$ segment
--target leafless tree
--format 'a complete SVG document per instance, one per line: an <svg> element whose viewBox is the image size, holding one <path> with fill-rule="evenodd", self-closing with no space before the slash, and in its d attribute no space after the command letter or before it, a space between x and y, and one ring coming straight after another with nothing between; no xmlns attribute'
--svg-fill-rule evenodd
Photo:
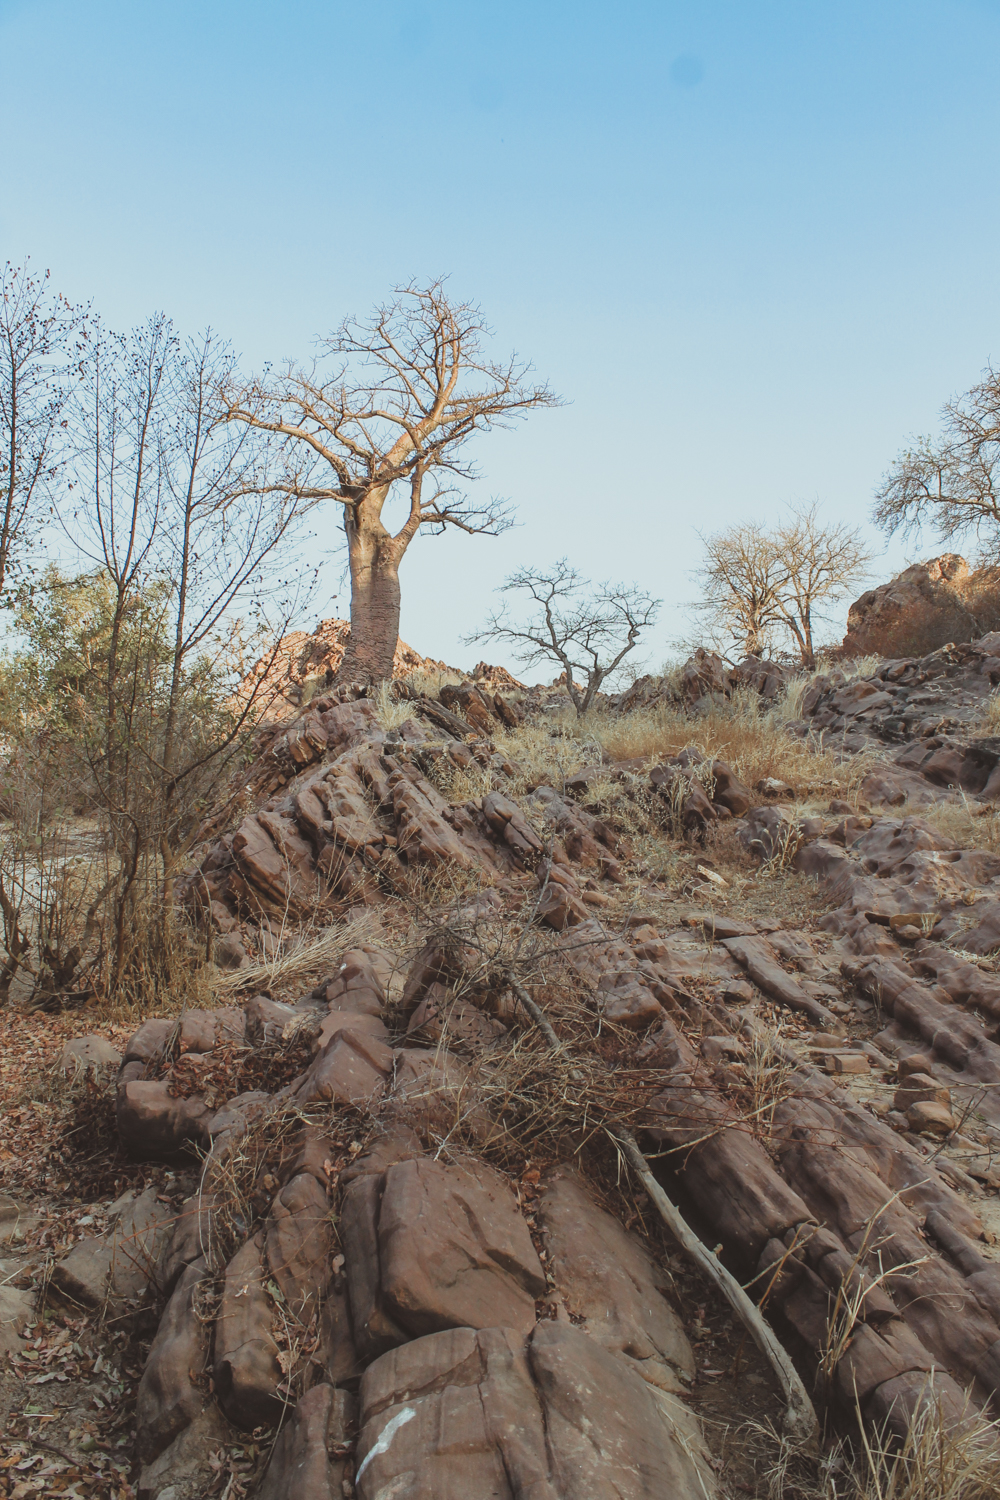
<svg viewBox="0 0 1000 1500"><path fill-rule="evenodd" d="M530 367L513 356L501 363L489 358L483 347L489 331L478 307L451 299L440 279L425 287L412 282L366 320L347 319L334 334L321 341L322 359L308 369L289 363L282 374L225 388L228 418L282 436L297 468L286 484L295 497L336 502L342 506L351 583L351 636L337 678L373 682L390 678L398 636L400 604L399 567L407 548L421 529L438 533L451 526L472 534L495 534L510 524L507 508L497 500L477 508L455 488L479 476L465 449L475 434L508 425L534 408L558 404L549 387L530 382ZM406 514L395 533L387 524L386 506L398 492L404 499Z"/></svg>
<svg viewBox="0 0 1000 1500"><path fill-rule="evenodd" d="M928 522L943 541L950 542L964 536L974 536L981 549L984 562L1000 562L1000 374L988 366L979 384L943 407L943 431L936 442L925 436L899 455L876 491L873 519L888 534L917 531Z"/></svg>
<svg viewBox="0 0 1000 1500"><path fill-rule="evenodd" d="M695 575L703 591L698 607L714 630L737 645L747 655L760 656L766 652L779 616L779 594L786 581L786 572L770 535L756 523L749 521L702 539L706 552L705 562Z"/></svg>
<svg viewBox="0 0 1000 1500"><path fill-rule="evenodd" d="M718 632L725 634L748 655L765 655L777 635L787 633L793 640L803 667L815 667L815 627L827 606L845 597L866 574L871 558L858 530L841 523L822 526L816 505L792 511L788 520L769 530L754 523L743 523L704 539L706 560L696 575L704 590L700 608Z"/></svg>
<svg viewBox="0 0 1000 1500"><path fill-rule="evenodd" d="M99 666L101 707L81 721L82 743L118 862L112 983L120 980L134 888L153 859L162 891L164 919L171 917L170 885L178 857L262 705L266 671L243 692L227 671L235 640L253 626L252 611L264 608L308 502L276 480L270 439L252 426L233 427L218 394L233 376L234 358L212 334L182 344L168 320L159 315L128 336L95 331L75 412L76 461L72 511L65 518L68 530L106 592L107 628ZM289 622L289 604L268 632L276 642Z"/></svg>
<svg viewBox="0 0 1000 1500"><path fill-rule="evenodd" d="M616 672L637 643L641 632L654 623L661 602L634 585L604 583L595 589L562 559L547 571L523 569L510 576L501 587L502 593L525 595L536 607L522 623L509 618L506 604L492 614L485 627L467 640L469 644L487 641L500 642L512 648L515 659L528 669L547 659L559 664L565 674L567 690L580 718L590 709L603 683Z"/></svg>
<svg viewBox="0 0 1000 1500"><path fill-rule="evenodd" d="M34 277L26 264L17 268L8 261L0 272L0 596L20 558L25 532L50 488L65 456L63 411L70 388L69 372L82 355L86 334L86 314L49 289L48 276Z"/></svg>
<svg viewBox="0 0 1000 1500"><path fill-rule="evenodd" d="M819 522L817 505L791 512L791 519L775 528L774 541L785 572L785 580L778 593L778 608L781 620L796 643L802 665L811 670L815 665L814 627L828 606L844 599L867 574L873 555L862 539L859 531L842 523L824 526Z"/></svg>

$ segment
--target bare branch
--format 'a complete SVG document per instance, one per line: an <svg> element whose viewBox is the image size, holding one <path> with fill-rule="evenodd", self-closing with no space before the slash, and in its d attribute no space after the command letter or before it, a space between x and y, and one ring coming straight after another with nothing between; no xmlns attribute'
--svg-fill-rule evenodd
<svg viewBox="0 0 1000 1500"><path fill-rule="evenodd" d="M924 436L899 455L876 491L873 519L887 534L919 532L924 525L930 525L941 540L949 543L963 537L974 536L980 546L984 563L1000 561L1000 373L988 366L979 384L944 407L942 436L936 443Z"/></svg>

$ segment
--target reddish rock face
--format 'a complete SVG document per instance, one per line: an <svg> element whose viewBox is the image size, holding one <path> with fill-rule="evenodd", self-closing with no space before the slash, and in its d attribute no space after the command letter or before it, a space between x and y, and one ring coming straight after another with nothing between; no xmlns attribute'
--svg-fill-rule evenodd
<svg viewBox="0 0 1000 1500"><path fill-rule="evenodd" d="M545 1295L547 1284L525 1222L505 1181L482 1164L459 1167L424 1158L390 1165L381 1179L368 1176L351 1185L345 1200L342 1231L355 1328L368 1328L372 1341L410 1337L455 1326L486 1327L498 1324L526 1332L535 1324L535 1299Z"/></svg>
<svg viewBox="0 0 1000 1500"><path fill-rule="evenodd" d="M667 1410L626 1363L568 1324L542 1323L526 1347L510 1330L493 1328L479 1332L464 1328L419 1339L375 1361L363 1378L356 1486L359 1500L390 1494L414 1498L474 1496L508 1500L527 1495L543 1500L705 1500L716 1488L700 1458L700 1442L679 1408Z"/></svg>
<svg viewBox="0 0 1000 1500"><path fill-rule="evenodd" d="M625 1232L619 1220L596 1206L577 1174L559 1168L546 1182L539 1203L539 1212L557 1295L561 1297L570 1315L584 1320L581 1327L604 1348L628 1357L651 1384L679 1390L694 1377L694 1358L681 1322L660 1290L668 1279L639 1241Z"/></svg>

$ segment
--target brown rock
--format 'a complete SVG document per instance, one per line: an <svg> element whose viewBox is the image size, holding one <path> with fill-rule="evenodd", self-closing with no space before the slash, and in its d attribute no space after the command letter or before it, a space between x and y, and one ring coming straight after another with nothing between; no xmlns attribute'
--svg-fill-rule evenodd
<svg viewBox="0 0 1000 1500"><path fill-rule="evenodd" d="M483 1013L468 1001L454 998L443 984L434 983L411 1016L407 1029L407 1038L432 1044L442 1043L476 1053L491 1050L506 1033L506 1028L494 1018Z"/></svg>
<svg viewBox="0 0 1000 1500"><path fill-rule="evenodd" d="M914 1371L929 1372L934 1366L933 1358L901 1319L897 1318L876 1330L864 1323L857 1325L836 1370L836 1385L841 1398L850 1410L857 1400L863 1406L880 1385L905 1373Z"/></svg>
<svg viewBox="0 0 1000 1500"><path fill-rule="evenodd" d="M461 1119L465 1129L478 1139L488 1135L493 1125L486 1108L477 1102L474 1085L469 1083L469 1068L459 1057L442 1050L428 1051L406 1048L395 1053L395 1073L392 1094L387 1102L386 1113L394 1128L406 1126L428 1139L441 1138L453 1130L456 1120Z"/></svg>
<svg viewBox="0 0 1000 1500"><path fill-rule="evenodd" d="M28 1326L33 1320L35 1298L31 1292L0 1284L0 1355L16 1353L24 1348L24 1335Z"/></svg>
<svg viewBox="0 0 1000 1500"><path fill-rule="evenodd" d="M899 1058L897 1065L897 1075L901 1082L914 1074L919 1074L927 1076L933 1079L933 1066L931 1060L926 1054L918 1053Z"/></svg>
<svg viewBox="0 0 1000 1500"><path fill-rule="evenodd" d="M214 1242L214 1219L217 1205L214 1196L199 1191L186 1200L174 1218L171 1237L167 1241L157 1271L157 1281L165 1296L170 1296L180 1276L187 1266L203 1258L212 1259Z"/></svg>
<svg viewBox="0 0 1000 1500"><path fill-rule="evenodd" d="M296 1090L296 1098L303 1103L316 1099L325 1099L337 1104L365 1105L380 1096L393 1069L393 1054L390 1048L376 1038L353 1029L340 1029L307 1070Z"/></svg>
<svg viewBox="0 0 1000 1500"><path fill-rule="evenodd" d="M614 1218L596 1205L576 1173L561 1167L547 1180L538 1207L556 1290L572 1316L582 1317L584 1330L605 1348L636 1361L639 1372L653 1384L678 1389L695 1377L694 1357L680 1321L659 1289L669 1280L652 1259L645 1247Z"/></svg>
<svg viewBox="0 0 1000 1500"><path fill-rule="evenodd" d="M743 817L751 806L751 795L746 786L739 780L730 766L725 761L717 760L712 764L713 787L711 799L713 803L725 807L733 817Z"/></svg>
<svg viewBox="0 0 1000 1500"><path fill-rule="evenodd" d="M936 1082L930 1075L920 1073L912 1073L907 1075L894 1094L893 1107L905 1114L915 1103L932 1102L950 1109L951 1100L950 1089Z"/></svg>
<svg viewBox="0 0 1000 1500"><path fill-rule="evenodd" d="M321 1053L339 1032L348 1030L368 1036L388 1045L390 1033L379 1016L342 1010L335 1010L330 1012L323 1022L317 1035L315 1043L316 1049Z"/></svg>
<svg viewBox="0 0 1000 1500"><path fill-rule="evenodd" d="M164 1054L170 1042L177 1035L178 1025L176 1019L152 1018L143 1023L127 1042L124 1055L124 1062L128 1063L135 1060L147 1061L160 1059Z"/></svg>
<svg viewBox="0 0 1000 1500"><path fill-rule="evenodd" d="M545 1410L545 1432L551 1456L555 1493L566 1500L586 1496L591 1500L702 1500L714 1492L693 1418L677 1399L654 1393L630 1368L572 1325L547 1321L537 1326L530 1344L530 1365Z"/></svg>
<svg viewBox="0 0 1000 1500"><path fill-rule="evenodd" d="M276 1390L283 1376L272 1331L274 1310L266 1291L261 1238L259 1234L243 1245L226 1268L222 1298L215 1328L214 1365L214 1385L221 1407L230 1421L243 1430L276 1424L285 1405Z"/></svg>
<svg viewBox="0 0 1000 1500"><path fill-rule="evenodd" d="M152 1186L137 1196L127 1195L111 1228L103 1237L91 1237L80 1240L52 1272L51 1287L65 1300L86 1308L102 1307L109 1301L116 1304L137 1299L155 1277L157 1266L173 1227L173 1215L168 1206L158 1203L158 1188Z"/></svg>
<svg viewBox="0 0 1000 1500"><path fill-rule="evenodd" d="M483 1328L497 1325L527 1332L535 1322L534 1298L545 1295L546 1280L525 1223L507 1183L483 1164L461 1168L426 1159L398 1163L387 1170L377 1224L382 1295L392 1318L414 1336L457 1326Z"/></svg>
<svg viewBox="0 0 1000 1500"><path fill-rule="evenodd" d="M246 1039L253 1045L257 1046L280 1038L286 1025L295 1017L296 1011L292 1006L273 1001L265 996L258 995L251 998L247 1003L245 1009L245 1017Z"/></svg>
<svg viewBox="0 0 1000 1500"><path fill-rule="evenodd" d="M196 1300L207 1276L206 1262L202 1259L190 1264L182 1274L161 1318L138 1388L136 1401L137 1453L141 1463L150 1464L209 1403L195 1382L206 1371L211 1325L198 1315Z"/></svg>
<svg viewBox="0 0 1000 1500"><path fill-rule="evenodd" d="M214 1403L205 1407L159 1456L140 1470L137 1486L138 1500L193 1500L202 1500L215 1484L218 1472L211 1467L210 1460L219 1449L237 1440L237 1436Z"/></svg>
<svg viewBox="0 0 1000 1500"><path fill-rule="evenodd" d="M318 1312L332 1275L333 1234L326 1192L312 1173L301 1173L290 1180L277 1195L272 1204L267 1227L266 1247L267 1261L272 1276L277 1283L292 1314L307 1325L313 1311Z"/></svg>
<svg viewBox="0 0 1000 1500"><path fill-rule="evenodd" d="M347 1392L325 1383L311 1388L299 1401L277 1440L263 1481L257 1492L257 1500L342 1500L346 1465L343 1455L355 1427L355 1399Z"/></svg>
<svg viewBox="0 0 1000 1500"><path fill-rule="evenodd" d="M60 1070L68 1076L75 1077L84 1072L108 1073L116 1070L122 1061L122 1055L101 1035L89 1035L68 1040L63 1047L60 1059Z"/></svg>
<svg viewBox="0 0 1000 1500"><path fill-rule="evenodd" d="M608 1021L631 1030L643 1030L663 1017L664 1009L652 991L643 984L635 974L627 971L614 971L601 976L595 994L595 1004Z"/></svg>
<svg viewBox="0 0 1000 1500"><path fill-rule="evenodd" d="M180 1026L177 1049L180 1054L209 1052L218 1044L224 1041L242 1041L245 1028L245 1016L243 1010L232 1008L224 1008L216 1011L194 1009L184 1012L180 1019Z"/></svg>
<svg viewBox="0 0 1000 1500"><path fill-rule="evenodd" d="M836 1024L836 1017L828 1008L810 997L798 982L782 968L771 945L762 937L737 937L724 940L723 946L744 966L751 980L766 994L792 1009L804 1012L818 1025L832 1026Z"/></svg>
<svg viewBox="0 0 1000 1500"><path fill-rule="evenodd" d="M381 1173L370 1172L355 1178L347 1187L343 1197L339 1230L344 1253L348 1292L355 1345L362 1361L368 1361L406 1341L407 1335L386 1308L382 1294L378 1239L379 1219L384 1178Z"/></svg>
<svg viewBox="0 0 1000 1500"><path fill-rule="evenodd" d="M368 1368L361 1382L361 1430L358 1441L355 1485L359 1500L397 1494L400 1500L450 1500L461 1495L492 1500L562 1500L551 1483L543 1415L520 1338L505 1330L459 1328L415 1340L383 1355Z"/></svg>
<svg viewBox="0 0 1000 1500"><path fill-rule="evenodd" d="M694 1500L713 1500L717 1488L700 1455L700 1443L692 1421L679 1402L652 1390L621 1360L571 1325L546 1322L536 1329L526 1358L519 1341L506 1329L458 1329L422 1338L384 1355L367 1370L361 1389L362 1418L356 1484L359 1500L391 1495L407 1500L465 1495L484 1500Z"/></svg>
<svg viewBox="0 0 1000 1500"><path fill-rule="evenodd" d="M169 1158L188 1147L205 1143L205 1127L214 1112L206 1106L203 1095L196 1094L186 1098L176 1098L169 1095L167 1082L160 1080L129 1080L119 1086L116 1109L119 1138L125 1150L134 1158Z"/></svg>
<svg viewBox="0 0 1000 1500"><path fill-rule="evenodd" d="M949 1107L935 1101L918 1101L910 1106L906 1113L907 1122L911 1130L917 1133L926 1133L938 1136L947 1136L957 1128L957 1122Z"/></svg>

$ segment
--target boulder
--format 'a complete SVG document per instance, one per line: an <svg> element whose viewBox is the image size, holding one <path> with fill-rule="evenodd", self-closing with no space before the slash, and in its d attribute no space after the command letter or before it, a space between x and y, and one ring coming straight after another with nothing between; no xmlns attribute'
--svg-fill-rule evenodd
<svg viewBox="0 0 1000 1500"><path fill-rule="evenodd" d="M161 1318L138 1388L136 1402L137 1452L141 1464L151 1464L209 1404L206 1379L200 1387L197 1383L207 1372L211 1325L200 1317L197 1300L202 1289L209 1290L207 1264L202 1258L188 1266L182 1274Z"/></svg>
<svg viewBox="0 0 1000 1500"><path fill-rule="evenodd" d="M382 1040L355 1029L343 1028L336 1031L331 1040L307 1070L295 1091L298 1102L305 1103L315 1100L328 1100L334 1103L360 1106L369 1104L381 1095L393 1070L393 1052Z"/></svg>
<svg viewBox="0 0 1000 1500"><path fill-rule="evenodd" d="M904 1114L915 1104L933 1102L950 1110L951 1100L950 1089L936 1082L932 1076L918 1072L906 1074L894 1093L893 1107Z"/></svg>
<svg viewBox="0 0 1000 1500"><path fill-rule="evenodd" d="M28 1325L33 1320L34 1306L34 1297L31 1292L6 1285L0 1285L0 1356L16 1352L24 1347L23 1335Z"/></svg>
<svg viewBox="0 0 1000 1500"><path fill-rule="evenodd" d="M330 1280L334 1238L326 1192L312 1173L304 1172L293 1177L278 1193L272 1203L266 1234L266 1256L271 1275L278 1286L291 1313L302 1323L309 1324L311 1313L319 1311Z"/></svg>
<svg viewBox="0 0 1000 1500"><path fill-rule="evenodd" d="M140 1195L129 1194L117 1205L118 1211L108 1232L103 1237L89 1237L79 1241L53 1271L50 1286L59 1297L78 1306L90 1309L136 1301L155 1278L157 1266L172 1231L174 1216L171 1207L159 1202L158 1189L152 1185Z"/></svg>
<svg viewBox="0 0 1000 1500"><path fill-rule="evenodd" d="M247 1432L258 1426L275 1426L285 1405L277 1389L283 1376L272 1328L275 1309L265 1288L266 1275L263 1259L263 1237L259 1232L239 1249L225 1270L223 1291L215 1327L213 1383L222 1410L235 1426Z"/></svg>
<svg viewBox="0 0 1000 1500"><path fill-rule="evenodd" d="M84 1072L107 1073L115 1072L123 1060L121 1054L107 1039L99 1035L93 1034L69 1040L63 1047L60 1059L60 1070L68 1076L75 1077Z"/></svg>
<svg viewBox="0 0 1000 1500"><path fill-rule="evenodd" d="M263 1480L256 1493L256 1500L341 1500L344 1494L345 1454L356 1424L356 1400L347 1392L325 1383L313 1387L303 1395L278 1437Z"/></svg>
<svg viewBox="0 0 1000 1500"><path fill-rule="evenodd" d="M937 1136L947 1136L957 1128L957 1121L948 1106L936 1101L918 1101L910 1106L906 1113L907 1121L910 1129L917 1133L925 1133Z"/></svg>
<svg viewBox="0 0 1000 1500"><path fill-rule="evenodd" d="M116 1106L118 1132L123 1148L132 1156L139 1159L169 1159L186 1150L206 1143L206 1126L214 1111L206 1105L203 1095L197 1093L187 1097L173 1097L165 1080L128 1079L126 1066L119 1084Z"/></svg>

